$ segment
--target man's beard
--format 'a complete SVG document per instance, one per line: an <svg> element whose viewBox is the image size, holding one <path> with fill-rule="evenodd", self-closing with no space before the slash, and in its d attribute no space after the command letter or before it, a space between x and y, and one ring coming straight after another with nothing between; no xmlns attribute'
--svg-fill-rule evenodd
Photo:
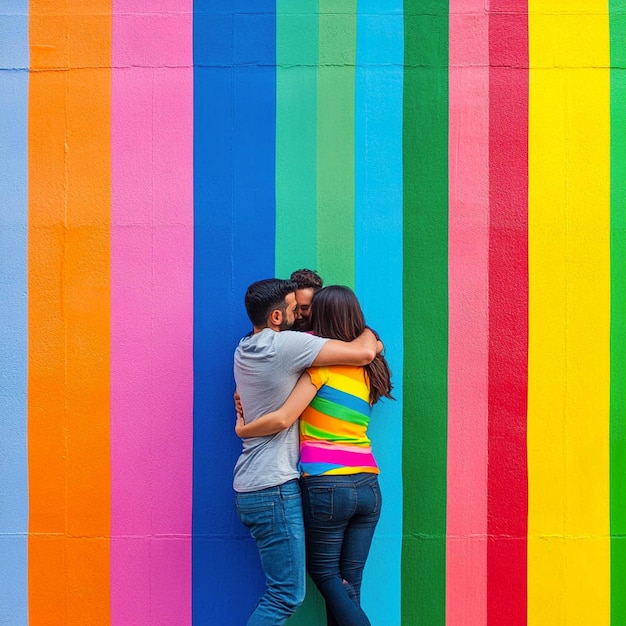
<svg viewBox="0 0 626 626"><path fill-rule="evenodd" d="M279 331L289 330L293 328L294 322L290 323L287 319L283 318L283 320L280 325L279 327Z"/></svg>
<svg viewBox="0 0 626 626"><path fill-rule="evenodd" d="M310 329L309 319L306 318L296 319L292 327L293 330L302 331L302 332L307 331L311 330Z"/></svg>

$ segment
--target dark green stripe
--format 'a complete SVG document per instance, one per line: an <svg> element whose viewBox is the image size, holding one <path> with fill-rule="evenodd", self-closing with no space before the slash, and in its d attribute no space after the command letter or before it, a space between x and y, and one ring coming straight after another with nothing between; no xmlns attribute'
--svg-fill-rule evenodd
<svg viewBox="0 0 626 626"><path fill-rule="evenodd" d="M611 625L616 626L626 624L626 522L626 187L626 152L623 147L626 136L626 2L622 0L611 0L610 5L611 69L611 414L610 445L611 483Z"/></svg>
<svg viewBox="0 0 626 626"><path fill-rule="evenodd" d="M404 255L403 270L404 358L403 507L402 594L402 624L445 624L446 467L447 461L447 353L448 301L447 297L448 163L448 3L440 0L408 0L404 3L405 23L405 50L403 124Z"/></svg>

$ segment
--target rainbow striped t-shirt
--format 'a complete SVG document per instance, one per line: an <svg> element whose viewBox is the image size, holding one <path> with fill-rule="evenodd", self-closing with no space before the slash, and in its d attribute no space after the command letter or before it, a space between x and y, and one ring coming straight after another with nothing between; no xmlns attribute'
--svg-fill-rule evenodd
<svg viewBox="0 0 626 626"><path fill-rule="evenodd" d="M365 472L379 474L367 433L372 408L369 403L369 381L365 368L354 366L330 366L326 367L314 367L307 370L313 384L319 391L300 417L300 463L303 476L332 475L343 475Z"/></svg>

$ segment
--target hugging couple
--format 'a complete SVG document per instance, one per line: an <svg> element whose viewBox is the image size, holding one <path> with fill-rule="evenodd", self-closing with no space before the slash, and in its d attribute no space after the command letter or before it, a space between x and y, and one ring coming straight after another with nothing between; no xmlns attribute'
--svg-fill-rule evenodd
<svg viewBox="0 0 626 626"><path fill-rule="evenodd" d="M381 353L383 347L374 332L367 328L358 301L350 288L339 286L321 287L321 279L308 269L292 273L293 280L268 279L252 283L245 294L245 306L254 330L241 340L235 352L234 371L240 406L235 432L243 439L242 452L233 471L238 515L257 543L267 587L247 622L248 626L276 626L285 623L305 599L305 566L325 600L328 626L365 626L371 623L359 604L362 575L381 508L378 468L366 433L373 405L383 396L391 397L390 369ZM291 330L295 322L300 331Z"/></svg>

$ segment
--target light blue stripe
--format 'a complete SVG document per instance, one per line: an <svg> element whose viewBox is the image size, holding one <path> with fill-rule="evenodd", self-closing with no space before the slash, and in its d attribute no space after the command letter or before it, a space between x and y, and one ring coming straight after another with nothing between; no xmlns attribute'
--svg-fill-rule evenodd
<svg viewBox="0 0 626 626"><path fill-rule="evenodd" d="M328 385L324 385L319 390L316 396L327 400L359 413L365 416L369 416L371 413L371 407L369 403L355 396L332 387Z"/></svg>
<svg viewBox="0 0 626 626"><path fill-rule="evenodd" d="M382 513L365 571L362 592L362 604L373 624L400 625L400 585L402 528L402 369L403 357L402 328L402 158L403 26L403 3L397 0L361 0L358 6L356 100L356 234L356 290L369 324L379 332L385 344L387 357L393 376L395 401L383 400L374 406L368 434L381 472L380 483L383 496Z"/></svg>
<svg viewBox="0 0 626 626"><path fill-rule="evenodd" d="M25 626L28 621L27 584L28 477L27 468L27 195L27 122L29 54L28 43L28 1L6 0L0 4L0 153L3 157L0 169L0 459L0 596L0 625Z"/></svg>

